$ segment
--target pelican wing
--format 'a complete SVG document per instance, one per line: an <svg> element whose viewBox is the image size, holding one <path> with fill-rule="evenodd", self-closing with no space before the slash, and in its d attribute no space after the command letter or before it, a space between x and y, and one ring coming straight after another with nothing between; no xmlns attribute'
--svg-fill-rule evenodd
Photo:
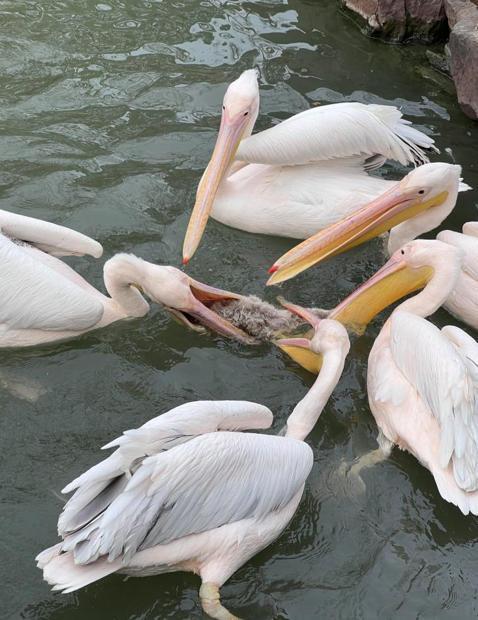
<svg viewBox="0 0 478 620"><path fill-rule="evenodd" d="M41 250L54 256L77 255L90 255L98 259L102 254L103 250L101 244L87 236L68 228L31 217L20 215L6 211L0 209L0 230L8 237L28 242Z"/></svg>
<svg viewBox="0 0 478 620"><path fill-rule="evenodd" d="M463 250L464 254L462 262L462 271L478 282L478 238L465 234L454 231L446 230L440 232L437 236L438 239Z"/></svg>
<svg viewBox="0 0 478 620"><path fill-rule="evenodd" d="M417 391L439 423L440 427L440 465L445 468L452 462L455 481L460 488L466 491L478 490L478 345L460 329L447 327L442 332L429 321L406 312L399 311L392 315L391 340L391 350L394 361L399 369L409 382ZM465 345L457 346L449 336L455 332L459 332L460 342L467 340Z"/></svg>
<svg viewBox="0 0 478 620"><path fill-rule="evenodd" d="M433 148L434 140L412 127L409 121L403 119L400 111L393 106L371 105L345 102L309 109L290 118L271 128L251 136L241 142L235 159L246 162L276 165L300 165L332 159L359 156L365 158L380 156L384 159L393 159L405 165L412 163L424 163L429 160L422 149Z"/></svg>
<svg viewBox="0 0 478 620"><path fill-rule="evenodd" d="M199 436L186 443L146 459L133 475L125 488L96 520L64 540L61 550L73 552L76 564L88 564L103 556L108 556L109 562L120 556L126 564L137 551L168 543L189 535L202 533L228 524L246 519L260 520L272 512L281 510L300 492L313 464L313 454L307 444L291 438L254 434L219 432Z"/></svg>
<svg viewBox="0 0 478 620"><path fill-rule="evenodd" d="M88 329L94 325L102 318L103 306L101 302L65 277L61 277L58 273L44 264L37 261L6 237L0 234L0 260L2 268L0 280L0 293L2 301L0 305L0 325L5 329L32 329L58 331L80 331Z"/></svg>
<svg viewBox="0 0 478 620"><path fill-rule="evenodd" d="M202 434L228 430L262 429L271 427L273 419L272 413L267 407L247 401L198 401L184 404L152 419L139 428L127 431L119 438L107 444L104 448L118 447L115 452L77 478L63 489L63 493L75 492L65 506L58 523L59 535L64 536L79 529L101 514L124 489L134 472L138 469L145 458L160 453L187 442Z"/></svg>

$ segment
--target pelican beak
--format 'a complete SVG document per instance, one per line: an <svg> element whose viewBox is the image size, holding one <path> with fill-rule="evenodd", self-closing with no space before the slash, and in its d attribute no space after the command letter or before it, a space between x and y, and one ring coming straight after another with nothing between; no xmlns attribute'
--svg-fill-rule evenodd
<svg viewBox="0 0 478 620"><path fill-rule="evenodd" d="M449 194L446 190L426 199L422 199L416 188L407 188L405 183L400 182L371 202L344 219L322 230L293 248L276 261L268 272L272 274L266 285L277 284L291 278L319 262L327 258L345 251L387 231L404 221L415 216L428 209L443 204Z"/></svg>
<svg viewBox="0 0 478 620"><path fill-rule="evenodd" d="M424 287L433 275L433 267L425 266L416 268L410 267L401 257L399 249L382 268L331 311L328 318L338 320L350 330L361 335L370 321L383 310L403 297Z"/></svg>
<svg viewBox="0 0 478 620"><path fill-rule="evenodd" d="M183 264L187 264L194 254L199 244L207 223L219 185L225 176L231 165L249 119L247 115L242 114L230 117L227 111L223 110L219 132L211 159L198 185L195 204L190 218L183 245Z"/></svg>
<svg viewBox="0 0 478 620"><path fill-rule="evenodd" d="M179 322L196 331L204 332L206 328L222 335L239 341L245 344L257 344L257 341L245 332L238 328L215 312L210 306L217 302L225 302L242 299L242 296L210 286L204 284L190 278L189 285L191 294L187 304L177 308L165 307Z"/></svg>
<svg viewBox="0 0 478 620"><path fill-rule="evenodd" d="M314 352L310 346L310 339L306 337L295 337L293 338L283 338L275 341L276 345L297 363L311 373L318 374L322 365L322 356ZM287 302L281 298L277 298L281 305L292 313L297 315L302 318L307 322L315 329L320 323L320 319L310 311L298 305Z"/></svg>

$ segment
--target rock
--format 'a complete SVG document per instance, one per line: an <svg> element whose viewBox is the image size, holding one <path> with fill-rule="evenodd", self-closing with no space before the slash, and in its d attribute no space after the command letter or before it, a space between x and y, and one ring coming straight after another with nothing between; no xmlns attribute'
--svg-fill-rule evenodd
<svg viewBox="0 0 478 620"><path fill-rule="evenodd" d="M400 41L412 39L417 39L424 42L430 42L443 38L448 31L443 0L342 0L342 4L365 19L367 23L367 28L370 34L394 41Z"/></svg>
<svg viewBox="0 0 478 620"><path fill-rule="evenodd" d="M442 73L446 75L450 76L449 59L447 55L437 53L431 50L426 50L426 55L428 60L433 68Z"/></svg>
<svg viewBox="0 0 478 620"><path fill-rule="evenodd" d="M453 29L458 22L462 20L467 20L476 23L478 18L478 8L474 3L469 0L445 0L444 4L446 15L450 29Z"/></svg>
<svg viewBox="0 0 478 620"><path fill-rule="evenodd" d="M470 8L465 17L458 19L451 32L448 46L450 57L450 66L451 74L455 84L459 103L465 113L474 120L478 119L478 10L474 6L475 14Z"/></svg>

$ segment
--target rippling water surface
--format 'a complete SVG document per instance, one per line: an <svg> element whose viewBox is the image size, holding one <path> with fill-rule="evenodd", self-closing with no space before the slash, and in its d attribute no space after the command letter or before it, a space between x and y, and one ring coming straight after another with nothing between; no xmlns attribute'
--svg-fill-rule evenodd
<svg viewBox="0 0 478 620"><path fill-rule="evenodd" d="M312 105L347 100L397 104L419 127L436 138L443 160L462 163L466 182L478 187L476 126L460 113L449 82L428 69L424 48L389 46L364 38L348 15L338 13L335 0L206 1L144 0L66 1L3 0L0 4L0 207L71 226L101 240L106 258L123 249L160 263L179 265L183 235L200 174L207 161L219 122L220 100L227 84L249 66L259 67L262 97L259 130ZM313 380L273 347L248 348L219 338L187 332L155 307L147 318L115 325L70 342L27 351L2 353L0 385L1 424L1 617L37 620L200 618L197 577L181 574L130 580L116 575L72 595L51 594L34 565L34 554L56 541L56 519L62 505L58 490L85 468L98 461L98 448L121 432L189 399L244 398L268 404L276 414L276 431ZM375 447L375 426L366 401L365 382L367 354L381 324L377 320L367 336L355 340L342 379L308 442L315 450L315 464L299 511L281 538L238 571L222 589L226 606L249 618L469 618L477 616L477 519L465 517L439 497L430 475L410 456L395 452L389 461L365 472L366 496L351 499L334 474L341 463ZM189 272L199 279L234 291L264 294L265 268L291 245L290 241L249 235L211 222ZM283 286L284 295L301 303L331 306L373 271L383 259L378 242L308 272ZM476 216L476 193L468 192L446 224L455 227ZM101 260L77 259L69 261L92 283L102 288ZM3 388L7 385L27 386L39 400L24 401ZM436 315L437 323L454 322L443 310ZM390 165L382 174L397 175L403 171ZM270 300L278 291L266 290Z"/></svg>

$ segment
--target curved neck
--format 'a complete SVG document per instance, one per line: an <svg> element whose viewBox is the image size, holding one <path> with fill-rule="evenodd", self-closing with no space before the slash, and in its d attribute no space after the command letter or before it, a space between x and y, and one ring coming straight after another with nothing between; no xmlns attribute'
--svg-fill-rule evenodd
<svg viewBox="0 0 478 620"><path fill-rule="evenodd" d="M430 208L416 216L396 226L390 230L387 248L390 256L405 244L421 235L434 229L440 225L453 209L457 198L457 190L455 191L450 191L446 199L441 205Z"/></svg>
<svg viewBox="0 0 478 620"><path fill-rule="evenodd" d="M300 440L304 440L314 427L335 387L338 382L343 370L345 360L345 356L340 348L332 351L327 351L323 356L323 361L320 373L315 382L306 395L296 406L290 415L287 421L287 425L286 436L295 438Z"/></svg>
<svg viewBox="0 0 478 620"><path fill-rule="evenodd" d="M119 254L107 261L104 266L104 280L106 288L113 301L118 306L120 311L126 316L133 317L143 317L149 310L149 305L143 297L137 287L142 285L144 278L144 261L132 255Z"/></svg>
<svg viewBox="0 0 478 620"><path fill-rule="evenodd" d="M417 294L401 303L396 309L404 310L425 318L432 314L444 303L455 287L459 275L460 267L460 262L456 260L441 261L438 268L434 267L433 276L424 288Z"/></svg>

